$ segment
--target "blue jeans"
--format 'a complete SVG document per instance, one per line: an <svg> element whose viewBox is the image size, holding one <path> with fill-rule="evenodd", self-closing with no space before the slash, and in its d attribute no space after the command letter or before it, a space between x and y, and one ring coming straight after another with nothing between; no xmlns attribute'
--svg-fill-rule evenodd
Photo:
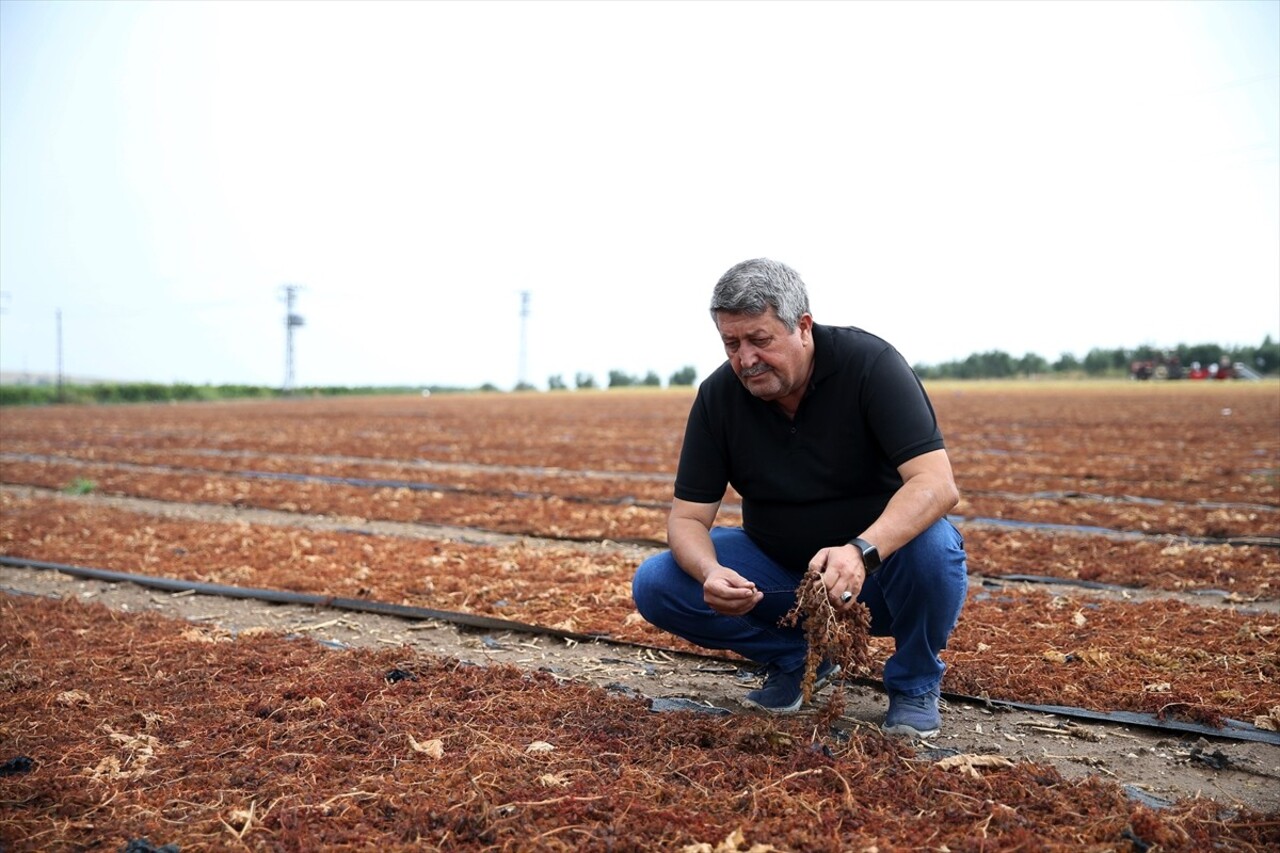
<svg viewBox="0 0 1280 853"><path fill-rule="evenodd" d="M637 569L632 585L633 599L640 614L653 625L704 648L730 650L752 661L789 671L803 664L807 646L802 627L782 628L777 623L794 606L800 575L781 566L763 553L740 528L715 527L710 534L720 563L753 581L765 597L750 612L741 616L725 616L710 609L703 599L702 586L680 568L669 550L646 559ZM879 572L867 579L857 599L870 610L872 635L894 637L896 649L884 665L884 685L889 691L914 696L938 688L945 666L939 656L956 624L967 593L967 567L962 537L950 522L943 518L884 560Z"/></svg>

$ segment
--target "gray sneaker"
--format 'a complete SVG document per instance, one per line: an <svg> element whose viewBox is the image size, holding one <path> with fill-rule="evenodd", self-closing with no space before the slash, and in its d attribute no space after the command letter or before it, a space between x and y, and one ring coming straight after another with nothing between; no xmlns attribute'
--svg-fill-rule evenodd
<svg viewBox="0 0 1280 853"><path fill-rule="evenodd" d="M885 733L922 738L933 737L939 733L941 724L939 705L940 690L936 687L927 692L916 697L894 692L889 692L889 708L882 729Z"/></svg>

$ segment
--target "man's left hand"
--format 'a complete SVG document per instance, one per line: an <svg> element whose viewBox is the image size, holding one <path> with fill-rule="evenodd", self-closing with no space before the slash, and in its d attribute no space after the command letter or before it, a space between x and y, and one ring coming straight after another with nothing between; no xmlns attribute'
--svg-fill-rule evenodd
<svg viewBox="0 0 1280 853"><path fill-rule="evenodd" d="M819 572L832 605L835 609L843 611L851 609L855 603L865 580L865 571L860 552L856 547L849 545L821 549L810 562L810 567ZM847 601L842 598L846 592L851 593Z"/></svg>

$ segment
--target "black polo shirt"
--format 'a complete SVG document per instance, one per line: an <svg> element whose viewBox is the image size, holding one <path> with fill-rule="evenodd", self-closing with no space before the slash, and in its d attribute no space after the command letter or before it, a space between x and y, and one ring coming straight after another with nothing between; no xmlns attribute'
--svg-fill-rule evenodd
<svg viewBox="0 0 1280 853"><path fill-rule="evenodd" d="M815 553L823 547L842 544L863 532L880 514L902 482L897 466L919 455L945 447L936 416L918 377L898 352L884 340L858 328L813 325L815 363L812 378L793 420L775 404L756 399L742 384L727 361L701 383L687 423L674 490L678 499L701 503L721 502L730 483L743 498L743 529L765 552L786 567L801 573Z"/></svg>

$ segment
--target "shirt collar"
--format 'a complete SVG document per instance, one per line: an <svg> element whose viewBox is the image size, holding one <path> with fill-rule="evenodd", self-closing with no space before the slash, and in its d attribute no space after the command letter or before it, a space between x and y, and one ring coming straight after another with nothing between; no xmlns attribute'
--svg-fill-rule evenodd
<svg viewBox="0 0 1280 853"><path fill-rule="evenodd" d="M822 380L836 372L836 361L832 356L834 335L831 327L815 323L812 327L812 336L814 347L814 365L808 388L815 388Z"/></svg>

